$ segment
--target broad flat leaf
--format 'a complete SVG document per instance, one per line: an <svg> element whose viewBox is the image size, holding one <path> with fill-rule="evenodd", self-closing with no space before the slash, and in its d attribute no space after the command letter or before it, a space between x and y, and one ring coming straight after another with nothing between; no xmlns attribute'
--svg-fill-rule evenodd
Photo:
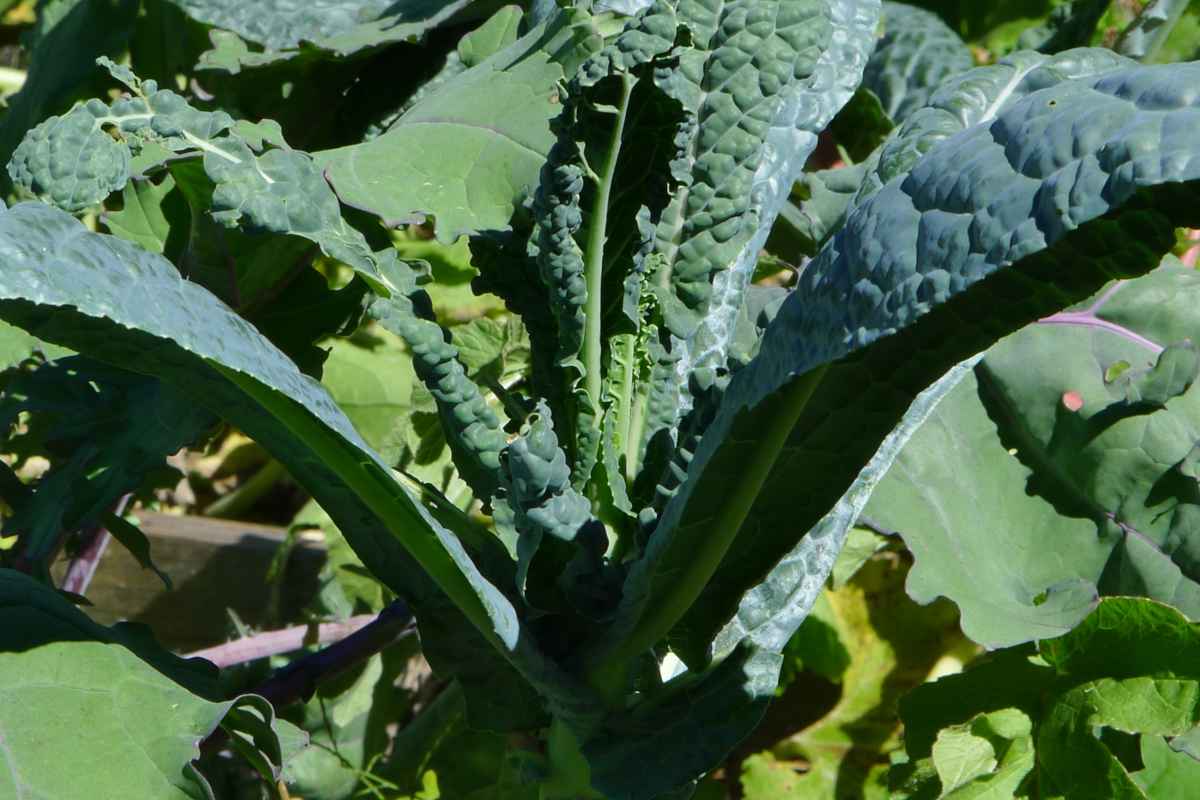
<svg viewBox="0 0 1200 800"><path fill-rule="evenodd" d="M1145 273L1174 242L1174 227L1184 224L1200 172L1195 140L1184 132L1199 116L1184 85L1200 76L1200 64L1129 68L1054 86L1021 99L992 119L939 142L905 175L898 176L856 208L836 237L818 255L768 328L758 358L734 377L714 422L697 447L687 478L665 508L644 557L631 572L616 628L619 645L600 664L626 660L656 643L676 621L679 651L696 665L708 659L713 636L734 614L744 594L759 583L836 502L901 417L915 395L952 365L1017 327L1089 294L1112 277ZM793 576L820 585L832 565L842 532L815 530L791 567ZM1127 98L1154 96L1153 110ZM1123 229L1137 229L1136 243Z"/></svg>
<svg viewBox="0 0 1200 800"><path fill-rule="evenodd" d="M230 0L171 0L193 19L226 31L224 43L218 43L218 51L230 45L229 35L235 36L246 58L229 57L230 50L216 54L206 53L200 65L210 67L219 66L236 73L243 66L259 66L291 58L300 53L325 52L335 56L347 56L363 50L400 42L413 42L459 14L471 4L471 0L316 0L302 4L287 0L268 0L250 5ZM245 45L246 41L262 46L263 51L251 51Z"/></svg>
<svg viewBox="0 0 1200 800"><path fill-rule="evenodd" d="M898 424L887 436L844 494L812 530L781 559L760 583L750 588L739 601L736 613L718 633L712 645L712 654L719 658L745 639L769 651L778 651L795 632L835 568L849 529L865 506L875 487L914 432L918 430L944 397L968 375L975 359L969 359L957 365L916 397Z"/></svg>
<svg viewBox="0 0 1200 800"><path fill-rule="evenodd" d="M1200 761L1186 754L1175 751L1162 737L1145 735L1141 739L1141 754L1144 767L1131 776L1148 798L1184 797L1200 783Z"/></svg>
<svg viewBox="0 0 1200 800"><path fill-rule="evenodd" d="M553 141L548 122L559 112L556 83L564 76L557 49L590 51L598 44L583 23L565 13L537 27L505 49L446 82L406 111L383 135L361 144L319 152L314 156L343 202L382 217L390 226L432 215L439 240L449 244L468 232L506 228L516 202L535 178Z"/></svg>
<svg viewBox="0 0 1200 800"><path fill-rule="evenodd" d="M868 61L863 76L863 87L872 91L879 98L886 113L897 124L903 123L912 112L924 106L933 92L947 79L973 67L974 59L962 39L933 13L901 3L885 2L883 6L883 33Z"/></svg>
<svg viewBox="0 0 1200 800"><path fill-rule="evenodd" d="M1024 796L1017 793L1026 777L1034 769L1034 744L1030 718L1020 709L1009 708L978 714L962 724L948 726L939 732L930 758L921 760L905 782L893 786L891 796L901 800L938 797L948 800L979 800Z"/></svg>
<svg viewBox="0 0 1200 800"><path fill-rule="evenodd" d="M837 703L813 723L773 745L768 752L782 765L804 765L803 774L795 776L793 793L782 798L835 797L840 786L861 786L866 799L881 800L886 796L881 766L899 746L901 729L897 717L897 703L904 694L924 682L945 653L961 645L962 637L955 629L953 608L946 603L921 608L904 596L904 582L907 571L902 562L884 558L872 560L841 589L823 592L821 621L848 653L848 663L836 680L841 686ZM795 696L800 684L784 695L768 713L767 725L787 723L786 713L811 718L808 705L819 705L823 701ZM790 642L786 653L799 655L808 671L814 671L820 652L805 648L805 630L817 621L813 612ZM749 800L769 800L780 795L750 793L748 779L765 765L746 763L741 779Z"/></svg>
<svg viewBox="0 0 1200 800"><path fill-rule="evenodd" d="M496 385L505 386L528 371L530 346L527 333L517 317L508 315L501 318L481 317L451 328L453 341L459 352L459 356L471 377L482 385L490 387Z"/></svg>
<svg viewBox="0 0 1200 800"><path fill-rule="evenodd" d="M780 760L768 751L751 756L744 762L740 780L743 796L749 800L767 800L767 798L792 798L801 797L803 774L794 763Z"/></svg>
<svg viewBox="0 0 1200 800"><path fill-rule="evenodd" d="M979 797L989 792L1002 796L1006 793L1014 793L1033 765L1032 725L1028 717L1018 709L1005 709L979 716L960 726L952 726L940 731L932 749L932 760L941 783L942 796L963 800L969 797Z"/></svg>
<svg viewBox="0 0 1200 800"><path fill-rule="evenodd" d="M47 359L55 359L70 354L70 350L41 342L24 331L0 321L0 370L4 370L14 366L37 352L41 352Z"/></svg>
<svg viewBox="0 0 1200 800"><path fill-rule="evenodd" d="M405 436L414 407L413 393L416 380L411 357L397 337L381 329L374 329L366 336L356 340L336 339L328 343L331 349L323 370L322 382L368 444L390 464L397 463L405 444Z"/></svg>
<svg viewBox="0 0 1200 800"><path fill-rule="evenodd" d="M867 514L903 534L917 561L908 589L922 603L942 594L962 608L964 630L977 641L995 647L1056 635L1070 629L1091 610L1100 594L1138 594L1171 603L1193 618L1200 617L1200 548L1193 521L1198 513L1191 451L1200 441L1200 388L1184 383L1161 407L1128 400L1133 381L1174 351L1163 349L1195 334L1200 273L1169 261L1148 276L1113 286L1075 311L1054 315L995 345L968 379L943 402L897 460L868 506Z"/></svg>
<svg viewBox="0 0 1200 800"><path fill-rule="evenodd" d="M110 232L151 252L162 254L166 253L173 226L167 216L172 212L163 207L168 203L179 204L180 196L170 194L177 184L169 174L156 184L150 181L136 181L126 184L122 192L123 205L120 211L105 214L104 221Z"/></svg>
<svg viewBox="0 0 1200 800"><path fill-rule="evenodd" d="M510 5L501 9L476 29L467 34L460 40L456 50L464 65L468 67L474 66L511 45L519 38L521 23L525 15L520 6Z"/></svg>
<svg viewBox="0 0 1200 800"><path fill-rule="evenodd" d="M132 32L140 4L135 0L48 0L39 4L36 23L25 44L30 49L30 69L22 89L6 100L8 107L0 124L0 164L6 164L27 131L50 114L64 112L80 90L96 77L95 58L105 55L117 56L126 45ZM6 175L3 179L7 188L8 180Z"/></svg>
<svg viewBox="0 0 1200 800"><path fill-rule="evenodd" d="M53 341L68 342L93 356L132 366L174 384L234 423L275 455L327 510L368 568L421 611L422 600L440 604L446 592L458 605L458 625L470 620L476 634L514 662L527 664L530 682L562 697L562 709L587 701L585 694L573 688L553 689L556 672L531 648L512 605L478 569L462 542L391 476L385 463L365 444L329 395L245 322L206 291L183 280L172 264L119 239L91 233L67 214L40 204L23 204L0 214L0 259L6 268L0 281L0 317Z"/></svg>
<svg viewBox="0 0 1200 800"><path fill-rule="evenodd" d="M909 762L892 768L890 780L899 797L932 797L919 789L938 782L923 766L942 759L936 771L946 779L954 770L938 746L966 731L988 740L997 755L997 769L970 780L945 796L953 798L1009 796L1020 780L1018 772L1031 772L1024 785L1032 797L1142 798L1176 795L1143 793L1143 788L1160 781L1167 788L1195 772L1196 762L1184 753L1172 751L1161 737L1177 736L1194 728L1200 716L1200 628L1169 607L1153 601L1130 598L1106 598L1075 630L1061 637L1040 642L1040 658L1032 657L1030 648L1010 648L993 655L978 666L918 688L900 703ZM1111 748L1104 729L1141 738L1145 768L1131 774ZM1033 722L1032 753L1027 752L1029 720ZM943 779L941 791L951 791Z"/></svg>
<svg viewBox="0 0 1200 800"><path fill-rule="evenodd" d="M293 738L294 728L274 719L268 703L248 695L224 702L211 699L221 696L214 667L200 660L185 661L164 651L137 625L108 629L94 623L54 591L12 570L0 570L0 739L0 794L7 797L42 797L69 800L100 797L157 797L181 800L211 797L211 788L190 763L200 755L199 744L238 708L264 715L269 740L259 743L277 770L282 759L281 737Z"/></svg>

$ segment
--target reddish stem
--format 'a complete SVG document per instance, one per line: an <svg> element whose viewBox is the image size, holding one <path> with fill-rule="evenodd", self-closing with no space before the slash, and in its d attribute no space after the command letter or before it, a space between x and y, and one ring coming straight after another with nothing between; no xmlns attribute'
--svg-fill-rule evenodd
<svg viewBox="0 0 1200 800"><path fill-rule="evenodd" d="M355 616L341 622L300 625L280 630L261 633L190 653L186 656L203 658L223 668L297 650L311 644L326 644L344 639L368 625L377 616L369 614Z"/></svg>
<svg viewBox="0 0 1200 800"><path fill-rule="evenodd" d="M85 595L99 563L111 539L111 535L101 523L83 531L80 548L70 562L60 588L64 591L81 596ZM124 513L131 499L131 494L126 494L119 499L113 509L113 514L119 516Z"/></svg>

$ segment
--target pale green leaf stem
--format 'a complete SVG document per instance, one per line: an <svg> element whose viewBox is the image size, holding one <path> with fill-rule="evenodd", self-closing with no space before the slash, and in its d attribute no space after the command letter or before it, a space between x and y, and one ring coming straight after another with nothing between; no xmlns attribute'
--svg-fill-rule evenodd
<svg viewBox="0 0 1200 800"><path fill-rule="evenodd" d="M607 149L606 160L596 178L598 183L595 204L589 223L585 252L585 272L587 288L586 324L582 355L585 371L585 388L595 419L601 417L600 404L603 392L603 299L602 294L605 244L607 235L609 206L621 148L629 102L636 80L632 74L625 72L620 75L620 96L614 111L616 119Z"/></svg>

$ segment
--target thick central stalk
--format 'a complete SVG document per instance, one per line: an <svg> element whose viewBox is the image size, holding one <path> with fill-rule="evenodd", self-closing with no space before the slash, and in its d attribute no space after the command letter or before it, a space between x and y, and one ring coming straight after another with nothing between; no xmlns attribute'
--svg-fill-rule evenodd
<svg viewBox="0 0 1200 800"><path fill-rule="evenodd" d="M628 107L635 80L633 75L624 72L621 77L621 94L616 110L616 118L604 163L596 177L598 182L594 210L590 218L585 251L585 275L587 290L585 329L582 359L586 370L585 388L598 424L601 414L603 335L602 295L604 256L609 209Z"/></svg>
<svg viewBox="0 0 1200 800"><path fill-rule="evenodd" d="M728 497L716 517L703 525L703 535L678 536L657 553L657 564L649 567L655 572L648 598L625 635L604 645L594 655L584 654L588 681L611 702L619 702L629 669L639 655L646 652L664 638L695 602L719 567L749 514L792 431L825 373L824 366L795 379L786 387L765 402L772 404L772 411L762 422L754 457L743 470L722 486ZM674 566L667 575L660 565L673 555ZM671 549L687 548L688 558L681 559ZM666 535L677 534L685 526L682 521Z"/></svg>

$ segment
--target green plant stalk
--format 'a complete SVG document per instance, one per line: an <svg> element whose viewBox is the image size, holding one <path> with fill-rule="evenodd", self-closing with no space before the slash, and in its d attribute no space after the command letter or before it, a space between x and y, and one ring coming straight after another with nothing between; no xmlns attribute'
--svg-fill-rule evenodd
<svg viewBox="0 0 1200 800"><path fill-rule="evenodd" d="M0 67L0 94L5 96L13 94L20 90L25 84L27 77L27 73L23 70L16 69L8 67Z"/></svg>
<svg viewBox="0 0 1200 800"><path fill-rule="evenodd" d="M272 459L241 485L232 491L209 504L202 512L204 516L222 518L233 518L248 510L279 481L287 477L287 470L279 461Z"/></svg>
<svg viewBox="0 0 1200 800"><path fill-rule="evenodd" d="M645 427L645 405L647 401L647 393L644 387L639 387L636 397L631 403L631 407L627 438L625 442L625 475L628 485L632 488L638 476L640 468L641 446L641 441Z"/></svg>
<svg viewBox="0 0 1200 800"><path fill-rule="evenodd" d="M633 402L635 397L635 378L637 371L637 348L639 341L638 333L625 336L623 343L626 368L621 378L621 404L617 411L616 420L618 439L625 453L626 462L624 477L630 486L636 477L637 447L637 439L633 438L635 423L635 408L641 405ZM621 476L612 476L618 480Z"/></svg>
<svg viewBox="0 0 1200 800"><path fill-rule="evenodd" d="M596 208L590 219L585 254L585 276L587 291L585 314L585 333L582 358L586 371L585 388L596 420L601 418L600 404L602 388L603 325L602 294L604 258L610 199L621 146L629 102L635 82L634 76L625 72L621 77L622 82L621 95L616 111L617 119L613 129L605 162L598 176Z"/></svg>
<svg viewBox="0 0 1200 800"><path fill-rule="evenodd" d="M649 650L664 638L694 603L719 567L751 509L787 440L828 368L823 366L798 377L766 401L775 405L774 413L764 425L754 463L729 490L729 498L712 528L722 533L696 544L686 571L672 575L671 589L647 604L627 635L615 642L607 642L593 654L584 654L586 680L608 701L615 704L620 702L628 667L637 656Z"/></svg>

